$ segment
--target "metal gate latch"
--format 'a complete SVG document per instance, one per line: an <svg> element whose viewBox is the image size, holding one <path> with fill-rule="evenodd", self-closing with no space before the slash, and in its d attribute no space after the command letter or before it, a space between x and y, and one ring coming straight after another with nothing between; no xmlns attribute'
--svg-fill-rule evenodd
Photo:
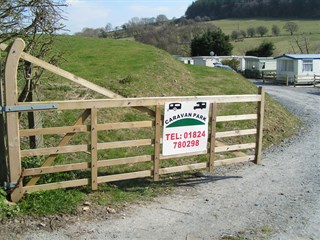
<svg viewBox="0 0 320 240"><path fill-rule="evenodd" d="M23 106L4 106L0 107L1 111L4 112L16 112L29 111L33 111L46 110L57 109L59 105L57 104L35 104L37 105Z"/></svg>

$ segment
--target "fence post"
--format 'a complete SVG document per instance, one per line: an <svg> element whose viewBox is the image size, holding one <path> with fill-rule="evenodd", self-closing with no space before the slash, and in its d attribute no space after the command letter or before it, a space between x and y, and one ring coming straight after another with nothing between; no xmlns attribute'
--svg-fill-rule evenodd
<svg viewBox="0 0 320 240"><path fill-rule="evenodd" d="M258 102L257 111L257 129L256 142L255 155L255 159L254 163L259 164L261 163L262 149L263 130L264 116L265 97L265 93L264 88L260 87L259 86L258 94L261 95L261 100L262 101Z"/></svg>
<svg viewBox="0 0 320 240"><path fill-rule="evenodd" d="M211 113L211 130L210 147L210 153L208 166L210 174L211 173L212 173L214 169L215 154L215 150L216 132L216 126L217 108L217 103L213 102L212 104Z"/></svg>
<svg viewBox="0 0 320 240"><path fill-rule="evenodd" d="M155 135L154 154L153 175L153 180L155 181L159 181L159 177L160 161L160 149L161 131L161 109L162 109L160 105L157 105L156 108L155 128Z"/></svg>
<svg viewBox="0 0 320 240"><path fill-rule="evenodd" d="M98 142L97 137L97 110L96 108L92 108L91 111L91 186L92 190L97 190L98 188L98 184L97 180L98 174L97 157L98 159L97 152L97 148Z"/></svg>
<svg viewBox="0 0 320 240"><path fill-rule="evenodd" d="M21 181L21 162L20 147L19 124L19 118L17 112L7 112L6 115L7 137L8 155L9 175L10 185L14 186L16 191L11 194L11 200L15 202L19 201L23 195ZM11 47L8 53L5 66L5 104L8 106L12 106L17 105L18 100L17 79L17 74L20 56L25 46L25 42L21 39L17 38L14 42Z"/></svg>
<svg viewBox="0 0 320 240"><path fill-rule="evenodd" d="M289 84L289 77L287 73L286 75L286 86L290 85Z"/></svg>
<svg viewBox="0 0 320 240"><path fill-rule="evenodd" d="M316 74L314 74L314 79L313 84L315 88L316 85Z"/></svg>

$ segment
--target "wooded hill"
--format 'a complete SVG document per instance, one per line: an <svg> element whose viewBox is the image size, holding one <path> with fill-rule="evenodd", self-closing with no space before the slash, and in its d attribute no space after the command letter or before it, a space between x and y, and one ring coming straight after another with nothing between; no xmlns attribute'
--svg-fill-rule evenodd
<svg viewBox="0 0 320 240"><path fill-rule="evenodd" d="M190 5L186 11L186 18L191 19L199 17L208 17L213 20L215 19L234 18L278 17L276 18L315 18L320 17L320 0L248 0L197 0Z"/></svg>

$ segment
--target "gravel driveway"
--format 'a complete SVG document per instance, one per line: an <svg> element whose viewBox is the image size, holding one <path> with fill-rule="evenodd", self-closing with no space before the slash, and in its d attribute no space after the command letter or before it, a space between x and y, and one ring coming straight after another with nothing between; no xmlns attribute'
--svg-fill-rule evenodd
<svg viewBox="0 0 320 240"><path fill-rule="evenodd" d="M320 88L276 86L265 84L266 91L275 99L281 103L305 122L304 128L299 135L285 141L279 145L271 148L264 152L262 165L255 165L251 163L243 164L226 168L217 169L213 176L205 175L189 179L181 184L173 194L157 198L153 202L135 206L123 213L122 217L115 217L102 221L80 222L59 230L51 232L40 231L26 233L22 239L118 239L221 239L241 239L236 237L246 237L254 239L281 239L285 240L306 239L320 239Z"/></svg>

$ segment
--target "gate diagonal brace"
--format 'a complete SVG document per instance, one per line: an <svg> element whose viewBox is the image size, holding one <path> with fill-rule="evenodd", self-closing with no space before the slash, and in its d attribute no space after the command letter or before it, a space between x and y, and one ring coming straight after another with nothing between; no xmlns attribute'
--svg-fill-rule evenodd
<svg viewBox="0 0 320 240"><path fill-rule="evenodd" d="M24 106L4 106L0 107L1 112L13 112L34 111L46 110L57 109L59 105L57 104L36 104L38 105Z"/></svg>

